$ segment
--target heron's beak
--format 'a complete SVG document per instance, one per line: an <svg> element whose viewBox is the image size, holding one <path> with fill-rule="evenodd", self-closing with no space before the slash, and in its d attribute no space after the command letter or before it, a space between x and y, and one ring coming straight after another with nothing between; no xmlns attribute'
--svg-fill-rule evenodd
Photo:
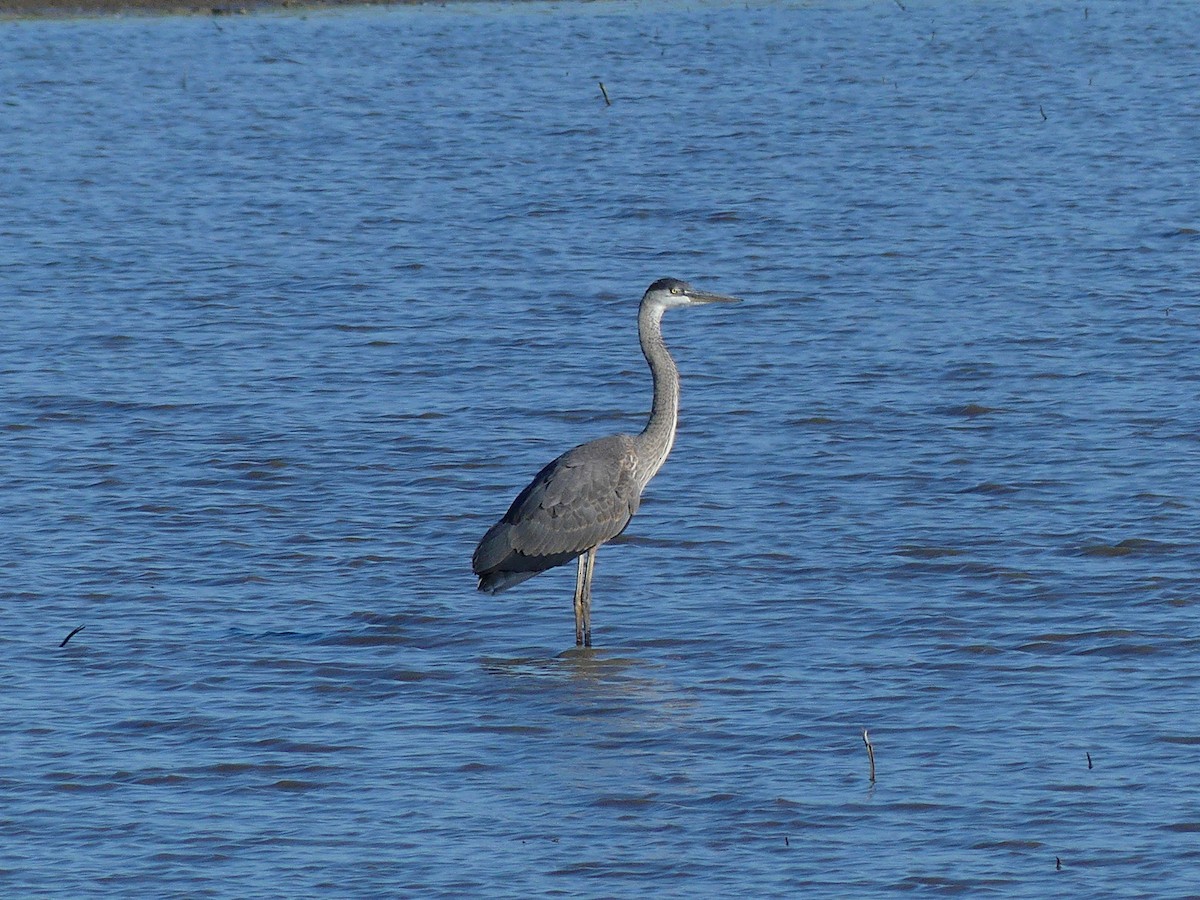
<svg viewBox="0 0 1200 900"><path fill-rule="evenodd" d="M697 304L716 303L739 303L742 299L729 296L713 293L701 291L689 291L687 295L692 302Z"/></svg>

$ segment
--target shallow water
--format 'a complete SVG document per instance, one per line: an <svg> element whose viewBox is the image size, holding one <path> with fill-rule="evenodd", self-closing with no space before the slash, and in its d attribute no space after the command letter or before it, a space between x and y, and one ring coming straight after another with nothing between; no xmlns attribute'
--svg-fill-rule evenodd
<svg viewBox="0 0 1200 900"><path fill-rule="evenodd" d="M1197 416L1200 237L1195 89L1200 7L1181 4L477 4L230 18L88 20L1 25L0 292L7 316L0 342L0 729L0 885L7 896L697 896L870 896L912 892L1015 897L1188 895L1200 881L1198 538ZM664 274L747 298L742 306L670 313L665 329L685 377L680 437L624 539L598 556L593 653L573 649L569 566L494 598L476 594L468 562L475 542L540 465L578 441L640 426L650 395L633 319L640 291ZM872 786L861 730L869 728L878 771Z"/></svg>

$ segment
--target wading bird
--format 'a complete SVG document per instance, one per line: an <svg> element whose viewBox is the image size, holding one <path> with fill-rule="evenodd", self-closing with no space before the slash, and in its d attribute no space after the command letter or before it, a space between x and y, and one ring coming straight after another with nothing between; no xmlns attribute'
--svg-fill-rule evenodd
<svg viewBox="0 0 1200 900"><path fill-rule="evenodd" d="M639 506L642 491L662 466L672 448L677 427L680 390L679 372L662 338L661 320L665 310L718 302L739 302L736 298L700 291L681 281L667 278L656 281L644 293L638 312L639 341L653 377L653 403L647 426L638 435L618 434L594 440L571 449L544 467L515 499L505 515L487 531L474 552L471 565L479 580L478 590L497 594L543 571L578 558L574 606L577 646L591 646L591 585L598 548L623 532Z"/></svg>

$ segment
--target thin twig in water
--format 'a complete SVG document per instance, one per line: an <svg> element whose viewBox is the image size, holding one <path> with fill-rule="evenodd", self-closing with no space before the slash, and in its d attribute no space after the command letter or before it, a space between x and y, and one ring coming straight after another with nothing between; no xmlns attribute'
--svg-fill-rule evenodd
<svg viewBox="0 0 1200 900"><path fill-rule="evenodd" d="M607 107L612 105L603 82L598 82L601 91L605 102Z"/></svg>
<svg viewBox="0 0 1200 900"><path fill-rule="evenodd" d="M60 644L60 648L65 647L70 640L78 633L85 628L85 625L80 625L73 630L64 638Z"/></svg>
<svg viewBox="0 0 1200 900"><path fill-rule="evenodd" d="M1056 869L1057 871L1061 871L1062 867L1061 859L1060 858L1056 856Z"/></svg>
<svg viewBox="0 0 1200 900"><path fill-rule="evenodd" d="M1039 105L1039 110L1041 114L1043 121L1046 121L1048 118L1046 114L1042 105Z"/></svg>
<svg viewBox="0 0 1200 900"><path fill-rule="evenodd" d="M873 746L869 738L868 730L863 728L863 740L867 751L869 763L869 779L872 784L876 782L875 771L875 762Z"/></svg>
<svg viewBox="0 0 1200 900"><path fill-rule="evenodd" d="M1091 770L1093 769L1093 765L1092 760L1090 756L1090 752L1085 752L1087 759L1088 769Z"/></svg>

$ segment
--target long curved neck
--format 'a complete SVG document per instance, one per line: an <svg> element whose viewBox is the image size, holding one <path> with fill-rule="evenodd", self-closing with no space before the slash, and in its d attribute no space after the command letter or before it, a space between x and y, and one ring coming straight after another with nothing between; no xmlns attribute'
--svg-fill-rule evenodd
<svg viewBox="0 0 1200 900"><path fill-rule="evenodd" d="M661 305L644 303L639 310L638 324L641 348L650 367L653 379L653 402L650 417L643 431L634 438L638 458L636 475L642 489L663 465L673 445L677 426L680 392L679 372L662 338L661 321L664 309Z"/></svg>

